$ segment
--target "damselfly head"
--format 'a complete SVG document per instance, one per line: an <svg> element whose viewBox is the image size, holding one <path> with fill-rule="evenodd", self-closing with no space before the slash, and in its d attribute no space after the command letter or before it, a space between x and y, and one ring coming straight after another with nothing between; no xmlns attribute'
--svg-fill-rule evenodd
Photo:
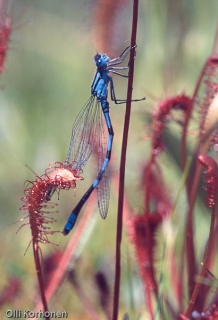
<svg viewBox="0 0 218 320"><path fill-rule="evenodd" d="M94 57L94 61L97 67L101 69L105 69L103 68L107 67L107 63L110 61L109 57L105 54L101 54L97 53Z"/></svg>

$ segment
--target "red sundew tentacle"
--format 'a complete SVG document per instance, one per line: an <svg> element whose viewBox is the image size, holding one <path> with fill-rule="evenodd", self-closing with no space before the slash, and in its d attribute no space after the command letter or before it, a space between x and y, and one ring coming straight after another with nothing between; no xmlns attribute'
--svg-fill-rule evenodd
<svg viewBox="0 0 218 320"><path fill-rule="evenodd" d="M218 306L215 304L211 304L209 308L206 310L200 313L196 311L193 311L192 314L192 318L196 320L218 320Z"/></svg>
<svg viewBox="0 0 218 320"><path fill-rule="evenodd" d="M201 136L201 140L200 153L207 153L208 149L211 147L212 143L216 143L218 139L217 135L218 121L218 92L213 98L211 101L210 105L208 107L206 115L204 118L204 123L202 132Z"/></svg>
<svg viewBox="0 0 218 320"><path fill-rule="evenodd" d="M203 96L199 102L198 103L200 110L201 119L200 126L200 135L202 136L204 133L205 128L205 124L207 120L207 114L210 107L212 101L217 94L218 92L218 55L214 54L209 57L206 63L205 71L204 72L204 76L202 80L202 85L204 85Z"/></svg>
<svg viewBox="0 0 218 320"><path fill-rule="evenodd" d="M206 155L199 155L198 159L201 164L206 168L205 180L207 184L206 190L208 191L208 196L207 194L206 202L208 207L211 208L216 204L215 201L217 196L218 176L218 167L216 161L212 158Z"/></svg>
<svg viewBox="0 0 218 320"><path fill-rule="evenodd" d="M145 186L146 184L145 195L146 200L145 203L145 211L149 213L149 206L151 189L152 183L150 183L153 169L156 164L156 156L162 152L164 148L164 144L162 139L163 137L163 132L167 122L169 119L170 113L175 110L182 110L185 115L190 108L191 102L191 98L190 98L184 94L179 94L181 95L174 96L163 100L158 103L153 114L152 119L152 126L151 124L152 129L151 148L152 148L150 158L147 165Z"/></svg>
<svg viewBox="0 0 218 320"><path fill-rule="evenodd" d="M149 167L149 164L145 164L143 168L141 186L144 190L144 203L146 203L147 197L147 184L149 184L149 188L150 192L149 197L149 204L151 204L155 206L155 210L160 213L163 218L164 218L170 215L172 211L173 206L169 196L170 192L169 193L167 189L163 179L161 170L157 163L154 163L151 170ZM145 205L145 215L147 209ZM149 180L147 176L149 172ZM148 207L148 212L150 211Z"/></svg>
<svg viewBox="0 0 218 320"><path fill-rule="evenodd" d="M218 54L212 54L206 61L202 69L195 88L192 98L192 102L191 107L189 110L185 125L187 127L190 119L193 115L194 111L198 111L199 121L199 144L203 142L203 147L204 149L199 152L202 153L206 153L209 147L211 142L215 139L217 131L215 130L217 126L214 121L217 117L217 105L215 97L217 96L218 92ZM204 146L206 140L208 140L206 146ZM196 149L199 149L198 143Z"/></svg>
<svg viewBox="0 0 218 320"><path fill-rule="evenodd" d="M218 54L212 54L206 61L202 68L196 84L195 89L192 96L192 101L186 117L183 129L182 142L182 150L183 166L185 166L186 157L187 145L187 134L186 134L189 123L194 114L195 110L198 110L198 114L200 115L199 120L199 141L204 134L204 129L205 131L204 125L206 120L208 109L214 97L217 93L218 73Z"/></svg>
<svg viewBox="0 0 218 320"><path fill-rule="evenodd" d="M213 300L213 301L205 311L201 313L201 315L204 314L208 316L208 318L204 317L198 319L202 319L217 320L218 318L218 294L216 294Z"/></svg>
<svg viewBox="0 0 218 320"><path fill-rule="evenodd" d="M36 270L44 311L48 311L47 301L45 295L44 285L43 281L39 254L40 250L39 243L51 243L47 236L59 231L52 231L47 225L57 221L53 218L48 216L49 211L41 210L45 208L48 210L54 207L54 204L49 204L50 197L48 197L48 192L57 189L58 192L63 189L67 190L76 188L76 180L84 180L78 174L83 171L73 170L72 167L72 163L68 164L56 163L49 164L49 167L41 177L37 176L35 181L27 181L24 185L24 193L25 195L22 199L25 203L20 210L28 211L28 215L24 218L29 218L29 222L22 225L29 224L31 229L32 237L27 250L32 242ZM50 320L49 316L45 319Z"/></svg>
<svg viewBox="0 0 218 320"><path fill-rule="evenodd" d="M188 127L190 119L194 117L194 113L198 110L198 115L199 135L193 155L193 158L189 177L187 180L187 193L189 205L186 224L186 251L188 267L189 294L191 295L192 290L194 286L194 276L197 270L196 265L195 253L193 237L194 232L193 221L194 208L196 200L197 193L201 171L201 166L198 164L197 159L199 153L206 153L212 141L215 142L216 130L216 125L215 121L217 116L217 110L215 96L217 95L218 71L218 55L211 55L205 63L202 69L193 93L191 106L187 113L187 116L185 121L184 128ZM187 139L187 134L183 131L182 141L183 167L186 161Z"/></svg>
<svg viewBox="0 0 218 320"><path fill-rule="evenodd" d="M164 127L166 126L166 122L171 111L174 110L181 110L185 113L190 107L191 102L191 98L190 98L184 94L179 94L181 95L174 96L163 100L158 103L156 108L153 114L152 121L153 123L152 152L156 154L159 154L163 149L163 145L162 138Z"/></svg>
<svg viewBox="0 0 218 320"><path fill-rule="evenodd" d="M155 207L154 212L150 213L145 207L145 211L143 215L133 219L134 226L135 242L135 246L138 247L136 250L139 261L140 259L140 253L142 250L146 252L146 260L144 260L149 267L146 272L147 272L147 277L150 277L150 283L153 283L151 287L154 291L156 295L157 286L155 278L154 261L154 257L153 259L156 244L155 240L155 236L157 228L167 216L169 216L172 212L172 204L170 200L163 181L162 177L161 172L157 164L150 169L150 178L148 183L147 177L147 164L144 169L144 173L142 183L142 187L147 191L147 182L150 186L150 193L149 202ZM147 244L142 248L144 249L140 248L140 244L143 240ZM145 193L145 204L146 202L146 195ZM141 229L140 233L137 228ZM141 267L140 270L144 270Z"/></svg>
<svg viewBox="0 0 218 320"><path fill-rule="evenodd" d="M156 298L158 294L158 290L157 283L155 278L154 261L153 255L155 246L155 235L158 225L162 222L162 217L157 213L153 213L146 216L142 215L133 217L129 220L129 225L128 230L129 236L134 246L139 268L140 275L142 279L144 287L145 297L146 297L154 291Z"/></svg>
<svg viewBox="0 0 218 320"><path fill-rule="evenodd" d="M189 283L189 294L191 295L194 285L194 276L197 272L197 268L195 256L194 241L193 242L194 236L193 237L194 232L193 219L194 209L200 177L202 169L200 165L196 162L199 151L205 153L206 153L208 148L211 137L214 130L213 125L211 120L211 125L205 133L202 137L202 143L198 151L198 148L195 152L192 162L191 171L190 169L191 175L188 181L187 188L187 192L189 204L189 208L187 213L186 232L186 250L188 267ZM208 193L208 201L213 201L211 197L212 191ZM211 186L208 187L211 188Z"/></svg>
<svg viewBox="0 0 218 320"><path fill-rule="evenodd" d="M47 194L48 191L54 188L58 189L58 193L61 189L69 190L70 189L75 189L76 185L76 180L83 180L78 174L82 171L71 170L72 166L57 162L50 164L48 169L45 170L45 174L40 177L36 175L36 181L31 181L27 180L25 183L24 190L25 197L21 199L26 203L22 206L21 210L28 210L29 214L25 217L28 217L32 233L33 241L38 242L49 243L47 236L54 233L54 231L50 231L49 227L43 227L56 221L52 218L47 216L46 213L48 214L50 209L54 208L56 204L48 203ZM45 207L48 211L41 209Z"/></svg>
<svg viewBox="0 0 218 320"><path fill-rule="evenodd" d="M154 258L154 254L156 246L156 242L155 239L157 227L162 223L164 219L172 213L172 204L169 198L169 194L167 191L162 178L161 171L157 163L155 161L151 167L150 163L144 166L142 182L141 183L145 191L145 209L143 215L130 218L128 231L130 229L129 235L134 245L139 267L140 274L144 284L145 295L147 296L154 292L156 298L158 293L157 284L155 277ZM154 212L150 213L150 208L146 207L147 199L149 200L149 206L151 205L155 207ZM149 197L148 199L147 186L149 183Z"/></svg>

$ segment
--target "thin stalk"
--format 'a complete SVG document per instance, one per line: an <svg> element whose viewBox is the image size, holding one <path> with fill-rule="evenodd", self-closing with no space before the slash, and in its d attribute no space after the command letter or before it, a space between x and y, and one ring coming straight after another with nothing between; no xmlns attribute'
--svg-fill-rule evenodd
<svg viewBox="0 0 218 320"><path fill-rule="evenodd" d="M181 144L182 160L182 164L183 168L185 167L187 158L187 133L189 122L191 119L192 114L193 110L194 103L199 89L202 82L203 76L204 78L206 68L208 64L208 58L205 63L197 80L197 81L194 92L193 91L191 107L187 110L186 116L184 122L181 140ZM187 181L187 183L190 184L190 181ZM188 189L189 189L189 185L188 184Z"/></svg>
<svg viewBox="0 0 218 320"><path fill-rule="evenodd" d="M58 264L57 265L55 270L52 276L51 280L46 288L45 294L47 301L51 301L57 292L61 285L63 281L67 275L71 265L73 265L74 261L79 255L81 250L84 245L84 233L87 236L85 240L87 240L89 235L89 231L91 231L86 228L93 228L93 224L91 220L93 217L93 213L95 205L95 201L94 196L91 196L89 203L89 210L87 210L86 214L83 214L78 222L73 234ZM35 306L34 311L39 311L42 307L42 303L41 301Z"/></svg>
<svg viewBox="0 0 218 320"><path fill-rule="evenodd" d="M194 243L194 237L193 222L194 210L196 199L199 182L202 169L202 167L197 161L197 155L192 158L197 162L194 176L192 186L189 202L189 208L188 208L185 232L186 233L185 240L186 240L184 243L186 247L187 269L188 267L188 284L189 296L190 298L194 285L194 276L196 273L196 257Z"/></svg>
<svg viewBox="0 0 218 320"><path fill-rule="evenodd" d="M49 314L48 306L47 305L47 301L45 295L44 283L43 282L41 266L40 262L39 253L39 248L38 243L34 242L33 243L33 247L34 257L36 269L38 280L40 290L41 298L43 306L44 312L46 312L46 314ZM47 320L50 320L50 318L49 316L44 318Z"/></svg>
<svg viewBox="0 0 218 320"><path fill-rule="evenodd" d="M208 242L208 243L204 259L203 264L201 271L199 275L199 278L203 278L206 272L208 267L208 263L213 246L214 232L214 227L216 214L217 208L216 210L216 205L214 205L212 211L210 227ZM202 284L201 281L198 281L195 286L193 292L187 309L185 313L185 316L189 319L190 316L194 306L196 300L199 293L200 288Z"/></svg>
<svg viewBox="0 0 218 320"><path fill-rule="evenodd" d="M120 282L121 268L120 262L121 258L121 253L122 231L123 209L124 193L125 174L126 154L129 128L131 109L132 89L133 81L134 67L134 63L135 49L132 49L130 52L129 73L127 95L126 112L125 117L123 133L123 138L121 154L120 169L119 191L118 202L117 229L116 248L115 276L114 290L113 309L113 314L112 319L117 320L118 316L119 300ZM136 43L137 26L138 14L138 0L133 0L133 15L132 26L131 43L131 47L134 47Z"/></svg>
<svg viewBox="0 0 218 320"><path fill-rule="evenodd" d="M189 204L189 208L187 214L186 221L185 236L186 242L185 240L184 245L183 252L186 252L187 263L188 273L188 286L189 296L191 296L194 284L193 276L196 271L196 261L194 244L193 229L193 221L194 207L197 194L197 190L201 172L201 166L197 163L197 158L199 154L200 142L199 142L196 148L195 153L193 157L192 162L190 169L192 179L187 179L187 195ZM181 143L182 147L182 163L184 169L187 159L187 152L186 154L187 146L187 132L189 121L191 117L193 110L194 103L196 98L205 73L206 68L208 64L209 58L205 63L198 78L192 98L191 108L189 108L186 115L186 119L184 124ZM183 270L183 266L181 266L181 270Z"/></svg>
<svg viewBox="0 0 218 320"><path fill-rule="evenodd" d="M130 225L129 220L131 219L131 215L132 211L128 203L128 198L124 191L123 213L123 220L125 228L127 231L127 233L130 233ZM131 320L136 315L136 311L134 303L133 290L134 292L133 287L132 281L131 279L128 281L132 282L130 283L130 287L132 287L132 290L129 290L130 298L130 308L132 315ZM119 178L117 173L115 173L112 177L113 190L115 190L116 201L117 199L118 201L119 180ZM128 270L130 267L128 263L128 265ZM132 275L129 276L131 277L128 278L131 278Z"/></svg>

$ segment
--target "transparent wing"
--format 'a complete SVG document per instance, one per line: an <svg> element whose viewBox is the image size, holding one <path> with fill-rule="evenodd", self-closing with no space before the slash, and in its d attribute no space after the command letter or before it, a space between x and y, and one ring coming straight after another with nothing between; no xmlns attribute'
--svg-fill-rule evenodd
<svg viewBox="0 0 218 320"><path fill-rule="evenodd" d="M99 115L101 107L94 96L91 96L78 115L73 125L71 138L66 160L65 162L69 163L69 162L73 161L73 169L83 169L83 168L96 147L97 140L99 127Z"/></svg>
<svg viewBox="0 0 218 320"><path fill-rule="evenodd" d="M65 163L69 163L72 162L72 168L76 170L84 169L83 168L96 147L97 139L99 135L98 131L99 129L99 115L101 112L101 107L94 96L91 96L87 102L77 116L73 125L71 138L69 147ZM46 197L47 201L49 201L55 192L57 188L53 188L48 191Z"/></svg>
<svg viewBox="0 0 218 320"><path fill-rule="evenodd" d="M98 206L101 217L104 219L107 217L108 210L110 198L110 173L109 166L107 166L101 181L97 189L98 202Z"/></svg>
<svg viewBox="0 0 218 320"><path fill-rule="evenodd" d="M97 188L98 206L101 217L104 219L106 218L108 211L110 196L110 173L109 166L107 166L102 178ZM107 136L108 136L105 132L105 122L102 122L102 115L103 117L102 111L100 115L99 125L100 127L98 133L99 131L98 140L98 149L97 147L98 155L98 171L100 171L104 160L106 156L107 148Z"/></svg>
<svg viewBox="0 0 218 320"><path fill-rule="evenodd" d="M95 97L91 96L78 115L73 125L71 138L66 160L67 163L72 162L73 169L83 169L83 168L91 155L95 150L98 161L98 172L100 172L103 163L106 156L107 148L107 136L105 128L105 123L102 119L103 114L100 102L97 101ZM107 167L99 184L97 188L97 192L99 212L104 220L107 215L109 203L110 195L110 182L109 167Z"/></svg>

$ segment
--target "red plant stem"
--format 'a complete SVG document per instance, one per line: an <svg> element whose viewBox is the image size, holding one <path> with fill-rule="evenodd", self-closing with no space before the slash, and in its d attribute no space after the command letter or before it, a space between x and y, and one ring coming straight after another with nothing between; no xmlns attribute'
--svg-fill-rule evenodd
<svg viewBox="0 0 218 320"><path fill-rule="evenodd" d="M154 154L152 153L151 152L151 156L147 166L147 172L145 182L146 193L145 206L145 215L148 216L149 212L149 207L150 191L150 185L152 165L154 164L155 158ZM152 295L153 291L149 285L145 285L146 297L146 302L147 308L152 320L154 319L152 304ZM147 249L148 253L149 259L152 255L151 232L149 225L148 220L147 218L147 222L145 226L146 230L146 236L147 242L148 240L146 251ZM155 290L156 299L157 297L157 290Z"/></svg>
<svg viewBox="0 0 218 320"><path fill-rule="evenodd" d="M129 234L131 233L130 222L129 224L131 217L131 210L129 206L126 194L124 193L123 212L123 220L125 228ZM151 290L149 285L145 285L145 289L146 305L148 311L151 317L151 319L154 319L152 304L152 300L153 298ZM119 183L117 174L113 174L115 175L112 178L113 186L113 190L116 190L118 195L118 185ZM150 234L150 230L148 227L149 231L149 235ZM146 228L146 232L147 234L147 230Z"/></svg>
<svg viewBox="0 0 218 320"><path fill-rule="evenodd" d="M151 188L150 190L151 182L150 184L151 178L152 167L155 163L155 156L153 152L152 151L150 159L147 166L147 172L145 180L146 195L145 204L145 214L148 218L149 212L149 203ZM145 285L146 295L146 302L147 308L152 320L154 319L154 316L152 304L152 298L153 290L158 301L158 290L157 288L153 289L149 285ZM148 252L149 259L151 258L152 254L152 246L151 239L152 239L150 227L147 218L147 222L145 226L146 230L147 247L146 249Z"/></svg>
<svg viewBox="0 0 218 320"><path fill-rule="evenodd" d="M213 206L211 218L210 229L209 235L207 248L206 250L202 268L200 273L199 278L203 278L207 268L208 268L208 264L210 257L211 252L213 247L214 229L216 213L217 209L217 204L216 204ZM196 284L193 291L188 307L185 313L185 315L188 319L189 318L193 309L195 301L196 301L201 285L201 280L199 280ZM215 202L215 204L217 200L216 198Z"/></svg>
<svg viewBox="0 0 218 320"><path fill-rule="evenodd" d="M144 208L145 215L148 215L149 213L149 204L151 188L151 174L152 166L155 162L155 156L153 152L152 152L153 150L152 149L150 159L147 164L147 171L145 179L146 196L145 203L145 210ZM148 230L145 231L148 232L148 239L150 239L150 235L149 237L150 231ZM149 229L148 227L147 229Z"/></svg>
<svg viewBox="0 0 218 320"><path fill-rule="evenodd" d="M113 308L113 314L112 319L117 320L118 316L119 300L120 282L121 268L120 262L121 258L121 253L122 231L123 209L124 193L125 173L126 155L128 135L130 119L131 109L132 88L133 82L134 67L134 63L135 49L133 48L130 52L129 73L127 93L127 98L125 118L124 124L122 148L121 152L120 171L119 189L118 206L117 227L116 250L115 275L114 291ZM134 47L136 43L137 26L138 14L138 0L133 0L133 15L132 26L131 43L131 47Z"/></svg>
<svg viewBox="0 0 218 320"><path fill-rule="evenodd" d="M186 240L183 244L187 247L185 251L186 253L188 272L188 286L189 296L191 296L194 284L194 277L196 270L196 263L194 246L193 227L193 213L199 180L200 179L201 167L197 160L199 149L199 144L198 144L194 155L190 169L191 173L191 179L187 179L187 194L189 202L189 208L187 213L186 228L185 227L186 237L185 235ZM191 107L187 111L185 122L183 128L182 138L181 142L182 150L182 164L184 169L186 164L187 156L186 149L187 151L187 131L189 120L191 119L191 115L193 108L194 102L198 93L198 91L205 73L206 68L210 57L206 61L202 69L196 84L192 99ZM182 273L185 267L181 266L181 271Z"/></svg>
<svg viewBox="0 0 218 320"><path fill-rule="evenodd" d="M192 101L191 106L187 111L183 127L183 129L181 141L182 159L182 163L183 169L185 168L187 157L187 131L189 122L191 118L191 114L193 110L193 106L198 92L200 86L208 63L208 61L210 58L206 60L206 61L202 69L197 81L194 92L192 96Z"/></svg>
<svg viewBox="0 0 218 320"><path fill-rule="evenodd" d="M200 173L198 168L200 167L197 162L197 167L195 170L195 164L197 161L198 154L195 152L190 170L192 171L191 176L195 178L191 179L187 179L187 194L189 202L189 208L187 213L185 233L186 233L184 245L186 249L182 251L186 253L188 272L188 288L189 296L191 296L192 289L193 289L196 264L193 237L193 212L196 196ZM207 59L204 65L198 78L192 98L191 107L187 111L183 129L181 141L182 159L182 164L183 168L185 168L187 157L187 131L190 118L191 120L191 115L193 110L193 106L200 86L207 66L208 61ZM183 264L181 265L181 277L184 270ZM200 149L198 146L196 150Z"/></svg>
<svg viewBox="0 0 218 320"><path fill-rule="evenodd" d="M44 283L43 282L41 266L39 255L39 248L38 243L33 241L33 247L34 257L36 269L38 280L40 290L41 298L44 310L48 315L49 313L49 312L45 295ZM44 318L47 320L50 320L50 318L49 316Z"/></svg>
<svg viewBox="0 0 218 320"><path fill-rule="evenodd" d="M197 156L195 154L193 160L195 159L196 163L196 168L194 174L194 175L191 192L189 202L189 208L187 214L186 226L185 231L186 235L185 236L186 253L188 272L188 287L189 297L191 296L194 285L194 277L196 273L196 259L194 243L193 219L194 210L196 197L197 193L200 176L202 170L202 166L197 162Z"/></svg>
<svg viewBox="0 0 218 320"><path fill-rule="evenodd" d="M51 301L54 296L59 288L65 277L65 276L68 271L69 266L70 262L72 264L74 259L76 255L76 250L78 247L80 243L82 236L84 233L86 228L90 223L90 219L93 213L95 204L95 200L93 196L91 196L89 202L89 210L87 210L86 214L83 214L78 223L72 236L70 241L67 246L64 253L57 266L50 282L49 283L46 289L46 293L45 293L47 301ZM35 306L34 311L38 311L42 308L42 304L41 301Z"/></svg>

